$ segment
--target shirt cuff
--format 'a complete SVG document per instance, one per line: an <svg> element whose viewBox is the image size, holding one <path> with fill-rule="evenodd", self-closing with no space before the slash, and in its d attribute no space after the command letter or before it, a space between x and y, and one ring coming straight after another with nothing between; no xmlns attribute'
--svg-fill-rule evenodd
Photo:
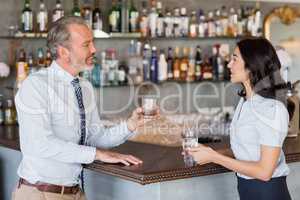
<svg viewBox="0 0 300 200"><path fill-rule="evenodd" d="M137 133L137 131L130 131L128 128L127 121L122 121L120 124L121 129L124 134L124 136L126 139L129 138Z"/></svg>
<svg viewBox="0 0 300 200"><path fill-rule="evenodd" d="M88 164L92 163L95 159L96 153L96 149L95 147L80 145L81 154L80 152L78 156L82 158L78 158L80 159L82 164Z"/></svg>

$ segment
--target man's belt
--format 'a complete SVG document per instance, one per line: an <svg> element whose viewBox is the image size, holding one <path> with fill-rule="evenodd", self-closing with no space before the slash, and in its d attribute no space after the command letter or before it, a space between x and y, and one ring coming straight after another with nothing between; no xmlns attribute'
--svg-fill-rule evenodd
<svg viewBox="0 0 300 200"><path fill-rule="evenodd" d="M19 183L19 188L22 184L25 185L37 188L39 191L46 192L62 194L76 194L80 189L79 185L73 186L62 186L51 184L41 182L37 182L36 184L29 183L29 182L22 178L20 178Z"/></svg>

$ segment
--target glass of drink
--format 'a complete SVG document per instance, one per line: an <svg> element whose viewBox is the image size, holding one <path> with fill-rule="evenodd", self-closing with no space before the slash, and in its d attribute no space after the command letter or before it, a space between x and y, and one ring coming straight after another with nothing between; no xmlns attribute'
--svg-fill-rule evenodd
<svg viewBox="0 0 300 200"><path fill-rule="evenodd" d="M197 130L198 129L189 127L190 128L185 128L182 133L182 144L184 155L184 161L186 166L189 167L195 166L196 164L192 156L188 154L187 154L186 150L189 148L193 148L198 146L198 137Z"/></svg>
<svg viewBox="0 0 300 200"><path fill-rule="evenodd" d="M142 99L142 106L144 113L144 118L150 118L154 116L156 114L157 110L157 98L154 96L144 96Z"/></svg>

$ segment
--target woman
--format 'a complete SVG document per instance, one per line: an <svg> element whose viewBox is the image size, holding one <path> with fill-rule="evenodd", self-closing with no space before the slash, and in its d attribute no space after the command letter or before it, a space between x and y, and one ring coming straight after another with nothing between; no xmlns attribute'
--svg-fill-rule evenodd
<svg viewBox="0 0 300 200"><path fill-rule="evenodd" d="M201 145L196 148L189 149L188 153L193 156L195 161L199 164L203 164L212 162L223 166L233 171L237 172L238 186L238 190L241 200L289 200L291 199L286 182L286 177L289 172L282 149L282 145L288 131L289 115L285 105L285 84L280 75L280 62L272 45L265 38L248 38L238 42L228 66L231 72L231 83L241 83L243 89L238 93L241 97L233 118L230 131L230 137L231 149L235 159L224 155L208 147Z"/></svg>

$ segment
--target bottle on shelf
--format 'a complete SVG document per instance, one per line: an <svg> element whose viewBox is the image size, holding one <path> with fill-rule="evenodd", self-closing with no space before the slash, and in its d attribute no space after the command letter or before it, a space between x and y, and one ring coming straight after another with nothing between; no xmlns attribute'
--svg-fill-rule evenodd
<svg viewBox="0 0 300 200"><path fill-rule="evenodd" d="M52 62L52 57L51 53L49 49L47 49L46 54L45 63L45 67L50 67L50 66Z"/></svg>
<svg viewBox="0 0 300 200"><path fill-rule="evenodd" d="M188 53L188 49L189 48L185 47L183 49L183 55L180 61L180 80L182 81L186 81L188 76L187 74L189 66L187 65L189 64L188 55L189 51Z"/></svg>
<svg viewBox="0 0 300 200"><path fill-rule="evenodd" d="M201 68L202 68L202 80L212 80L213 78L213 71L210 61L209 63L209 59L208 55L205 55L203 61Z"/></svg>
<svg viewBox="0 0 300 200"><path fill-rule="evenodd" d="M253 30L252 35L257 37L262 36L262 14L260 9L260 5L259 2L256 2L256 4L255 8L253 12L254 12L254 17Z"/></svg>
<svg viewBox="0 0 300 200"><path fill-rule="evenodd" d="M197 18L196 11L192 11L190 23L189 28L189 37L193 38L197 37L198 33L198 27Z"/></svg>
<svg viewBox="0 0 300 200"><path fill-rule="evenodd" d="M38 48L37 53L37 66L40 70L41 69L45 67L45 63L44 52L42 48Z"/></svg>
<svg viewBox="0 0 300 200"><path fill-rule="evenodd" d="M196 49L195 64L195 80L197 81L201 81L202 79L202 62L203 64L202 55L202 50L200 46L197 46Z"/></svg>
<svg viewBox="0 0 300 200"><path fill-rule="evenodd" d="M144 1L142 3L142 13L140 17L139 23L141 35L141 37L147 37L149 32L149 20L147 12L147 3L148 2Z"/></svg>
<svg viewBox="0 0 300 200"><path fill-rule="evenodd" d="M128 60L129 76L133 84L138 84L143 81L141 81L142 77L138 77L140 74L137 73L143 70L142 69L138 69L142 67L142 60L140 50L141 52L141 44L140 42L136 42L133 40L131 40L130 43L128 50Z"/></svg>
<svg viewBox="0 0 300 200"><path fill-rule="evenodd" d="M223 66L221 62L222 62L222 60L219 54L219 50L220 46L221 45L217 44L212 47L212 56L210 60L213 70L213 80L220 80L221 78L221 74L223 74Z"/></svg>
<svg viewBox="0 0 300 200"><path fill-rule="evenodd" d="M238 34L238 15L233 7L231 7L229 12L230 14L229 13L229 18L228 23L229 21L228 28L228 36L232 37L236 37Z"/></svg>
<svg viewBox="0 0 300 200"><path fill-rule="evenodd" d="M130 0L130 4L128 13L129 19L128 18L129 26L129 32L134 33L139 31L138 27L139 13L134 4L134 1L132 0Z"/></svg>
<svg viewBox="0 0 300 200"><path fill-rule="evenodd" d="M180 56L179 58L180 49L181 48L177 47L176 46L175 51L173 66L173 80L177 80L176 81L180 80Z"/></svg>
<svg viewBox="0 0 300 200"><path fill-rule="evenodd" d="M216 35L216 27L215 23L214 14L211 10L208 14L207 23L208 28L207 33L207 37L215 37Z"/></svg>
<svg viewBox="0 0 300 200"><path fill-rule="evenodd" d="M154 38L155 36L156 38L156 33L157 23L158 15L155 5L155 1L153 0L151 0L152 4L151 6L151 10L148 16L149 20L150 37Z"/></svg>
<svg viewBox="0 0 300 200"><path fill-rule="evenodd" d="M167 63L167 67L168 75L167 79L170 80L174 79L173 78L173 51L172 47L168 47Z"/></svg>
<svg viewBox="0 0 300 200"><path fill-rule="evenodd" d="M46 33L48 29L48 12L46 7L45 6L44 0L40 0L39 9L37 15L37 32L40 33Z"/></svg>
<svg viewBox="0 0 300 200"><path fill-rule="evenodd" d="M221 26L223 31L222 36L228 36L228 15L227 11L226 6L222 6L221 9Z"/></svg>
<svg viewBox="0 0 300 200"><path fill-rule="evenodd" d="M87 0L85 0L84 3L84 4L81 10L81 15L84 20L88 26L88 27L92 28L93 22L93 12L91 6Z"/></svg>
<svg viewBox="0 0 300 200"><path fill-rule="evenodd" d="M3 96L4 95L0 94L0 126L4 124L5 118L5 111L4 110L2 98Z"/></svg>
<svg viewBox="0 0 300 200"><path fill-rule="evenodd" d="M99 3L100 0L95 0L94 9L92 13L92 29L94 32L94 36L95 34L95 32L100 31L104 30L103 29L103 17L102 12L100 8Z"/></svg>
<svg viewBox="0 0 300 200"><path fill-rule="evenodd" d="M108 77L109 85L117 86L119 81L118 78L118 70L119 62L116 57L116 49L110 48L112 49L108 49L106 55L106 62L108 66L109 71L108 73Z"/></svg>
<svg viewBox="0 0 300 200"><path fill-rule="evenodd" d="M189 55L188 71L187 80L188 81L190 82L195 81L195 57L194 48L190 48Z"/></svg>
<svg viewBox="0 0 300 200"><path fill-rule="evenodd" d="M112 32L121 32L122 25L121 22L121 15L122 17L121 8L121 4L119 3L117 4L116 0L113 0L112 3L112 7L109 13L109 31Z"/></svg>
<svg viewBox="0 0 300 200"><path fill-rule="evenodd" d="M168 37L172 37L174 36L173 32L174 28L174 21L172 15L170 11L166 9L166 14L164 22L165 24L165 28L164 33L165 31L165 37L170 38Z"/></svg>
<svg viewBox="0 0 300 200"><path fill-rule="evenodd" d="M151 56L150 69L150 80L155 83L158 83L158 62L157 53L157 49L154 45L152 48Z"/></svg>
<svg viewBox="0 0 300 200"><path fill-rule="evenodd" d="M160 50L160 55L158 63L158 78L159 82L162 82L167 80L168 76L168 64L166 60L165 54L163 50Z"/></svg>
<svg viewBox="0 0 300 200"><path fill-rule="evenodd" d="M30 7L30 0L25 0L24 3L24 7L22 11L22 32L28 33L33 32L33 12Z"/></svg>
<svg viewBox="0 0 300 200"><path fill-rule="evenodd" d="M164 20L165 20L164 16L162 12L162 3L163 2L159 1L157 3L157 11L158 15L156 27L156 33L157 37L162 37L166 35L164 33L165 29L165 24Z"/></svg>
<svg viewBox="0 0 300 200"><path fill-rule="evenodd" d="M94 87L99 88L101 84L101 67L97 59L97 57L95 57L94 60L94 66L92 70L91 78L92 84Z"/></svg>
<svg viewBox="0 0 300 200"><path fill-rule="evenodd" d="M16 82L17 80L17 88L19 88L21 84L26 78L28 74L28 63L26 61L26 53L24 49L20 49L19 54L19 55L18 59L16 63L17 73Z"/></svg>
<svg viewBox="0 0 300 200"><path fill-rule="evenodd" d="M146 81L150 81L150 69L151 53L151 49L149 44L147 42L144 46L143 53L143 62L142 60L143 66L143 80Z"/></svg>
<svg viewBox="0 0 300 200"><path fill-rule="evenodd" d="M198 36L201 38L206 37L208 35L207 31L208 29L206 21L206 18L202 9L200 9L198 13L200 14L198 14L199 16L199 21L198 32Z"/></svg>
<svg viewBox="0 0 300 200"><path fill-rule="evenodd" d="M180 22L181 24L180 10L179 8L175 8L174 10L173 23L173 28L174 36L176 37L180 37L181 35L181 27Z"/></svg>
<svg viewBox="0 0 300 200"><path fill-rule="evenodd" d="M28 75L35 73L37 70L37 69L36 65L34 61L34 57L32 52L30 52L28 56Z"/></svg>
<svg viewBox="0 0 300 200"><path fill-rule="evenodd" d="M54 22L63 17L64 15L64 9L62 7L61 0L57 0L56 3L55 8L52 13L52 22Z"/></svg>
<svg viewBox="0 0 300 200"><path fill-rule="evenodd" d="M8 98L6 107L5 109L5 113L4 111L5 115L4 124L7 125L14 125L16 122L16 112L13 105L13 102L10 98L9 100Z"/></svg>
<svg viewBox="0 0 300 200"><path fill-rule="evenodd" d="M100 78L100 86L105 86L109 85L108 77L109 71L109 67L106 61L106 51L102 51L101 54L101 63Z"/></svg>
<svg viewBox="0 0 300 200"><path fill-rule="evenodd" d="M216 9L215 12L215 22L216 36L219 37L223 36L222 23L221 11L220 9Z"/></svg>
<svg viewBox="0 0 300 200"><path fill-rule="evenodd" d="M122 64L119 66L118 75L118 85L126 85L127 83L126 74L126 69L127 71L126 66L127 65Z"/></svg>
<svg viewBox="0 0 300 200"><path fill-rule="evenodd" d="M75 16L81 17L81 13L79 5L79 0L73 0L73 4L72 15Z"/></svg>
<svg viewBox="0 0 300 200"><path fill-rule="evenodd" d="M185 7L182 7L180 10L180 36L183 37L187 37L189 33L189 17L187 15L187 11Z"/></svg>

